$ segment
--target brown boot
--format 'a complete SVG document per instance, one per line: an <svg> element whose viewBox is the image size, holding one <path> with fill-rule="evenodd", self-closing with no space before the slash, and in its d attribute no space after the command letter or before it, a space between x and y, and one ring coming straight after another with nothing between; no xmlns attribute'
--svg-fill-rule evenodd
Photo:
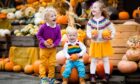
<svg viewBox="0 0 140 84"><path fill-rule="evenodd" d="M63 78L63 80L62 84L68 84L68 78Z"/></svg>
<svg viewBox="0 0 140 84"><path fill-rule="evenodd" d="M80 80L79 78L80 84L86 84L84 78L80 78Z"/></svg>

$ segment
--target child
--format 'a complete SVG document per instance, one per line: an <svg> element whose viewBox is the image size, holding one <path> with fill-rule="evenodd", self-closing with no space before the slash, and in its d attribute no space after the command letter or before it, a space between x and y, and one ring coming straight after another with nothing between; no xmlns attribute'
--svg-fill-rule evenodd
<svg viewBox="0 0 140 84"><path fill-rule="evenodd" d="M113 25L108 18L107 12L106 12L104 4L100 1L95 1L92 5L90 11L91 9L91 16L92 16L89 20L87 24L87 30L86 30L88 38L92 39L91 40L90 48L89 50L89 54L92 58L91 59L90 69L91 77L91 82L96 82L95 79L96 66L97 60L98 58L102 58L103 60L104 65L105 73L106 74L104 79L103 79L106 83L109 79L110 73L109 56L112 56L113 54L113 50L111 45L110 40L114 38L115 33L115 29Z"/></svg>
<svg viewBox="0 0 140 84"><path fill-rule="evenodd" d="M66 65L65 69L62 75L63 77L63 83L61 84L68 84L68 77L70 76L72 68L76 67L77 68L80 79L79 78L80 84L85 84L84 78L85 76L85 67L83 62L81 58L82 58L82 57L86 52L86 48L84 44L77 40L77 31L76 29L72 27L68 27L66 31L67 31L68 42L65 43L63 51L64 51L64 54L66 57L67 58ZM76 57L76 59L73 58L74 54Z"/></svg>
<svg viewBox="0 0 140 84"><path fill-rule="evenodd" d="M42 25L41 25L39 30L37 34L37 37L39 41L40 53L40 58L41 64L39 68L39 72L41 79L41 84L47 84L48 81L51 84L55 84L53 83L54 81L55 69L56 59L55 54L56 56L56 48L59 44L61 39L60 27L57 23L56 25L56 10L52 7L47 7L44 12L44 20L47 22L45 23ZM48 61L48 79L46 76L46 64Z"/></svg>

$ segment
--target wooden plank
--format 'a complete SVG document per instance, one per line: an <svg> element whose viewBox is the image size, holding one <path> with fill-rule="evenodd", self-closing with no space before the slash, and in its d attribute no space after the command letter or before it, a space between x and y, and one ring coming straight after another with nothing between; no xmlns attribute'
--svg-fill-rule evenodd
<svg viewBox="0 0 140 84"><path fill-rule="evenodd" d="M116 32L115 38L113 39L128 39L130 36L137 35L137 32L125 32L119 31L121 32Z"/></svg>
<svg viewBox="0 0 140 84"><path fill-rule="evenodd" d="M114 53L117 54L122 54L126 53L126 52L128 48L124 48L114 47L116 48L112 48L114 49Z"/></svg>
<svg viewBox="0 0 140 84"><path fill-rule="evenodd" d="M117 47L121 46L126 47L128 45L126 43L128 39L114 39L110 42L112 42L112 46L119 46Z"/></svg>
<svg viewBox="0 0 140 84"><path fill-rule="evenodd" d="M121 60L124 54L114 54L113 56L109 57L111 61L112 60Z"/></svg>
<svg viewBox="0 0 140 84"><path fill-rule="evenodd" d="M115 25L116 31L119 32L119 31L126 32L136 32L137 30L137 26L139 25L127 25L117 24L119 25Z"/></svg>

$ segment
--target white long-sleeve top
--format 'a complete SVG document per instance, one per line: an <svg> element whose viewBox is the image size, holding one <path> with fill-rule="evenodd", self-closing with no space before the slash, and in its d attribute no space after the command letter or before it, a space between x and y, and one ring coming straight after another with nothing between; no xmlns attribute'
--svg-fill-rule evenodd
<svg viewBox="0 0 140 84"><path fill-rule="evenodd" d="M103 16L97 19L93 17L93 18L88 21L86 28L86 33L88 38L89 38L93 37L90 35L92 35L92 31L93 29L97 29L98 33L98 35L97 39L94 39L94 41L101 42L102 41L106 41L102 38L102 34L103 30L108 29L111 31L111 38L114 38L115 34L116 31L114 26L113 23L111 23L109 19L105 18Z"/></svg>
<svg viewBox="0 0 140 84"><path fill-rule="evenodd" d="M86 47L82 42L78 41L77 41L73 43L69 42L66 42L63 49L64 55L68 60L70 58L70 54L68 52L70 48L72 49L72 46L74 49L77 48L78 45L80 49L80 52L78 54L77 52L78 56L82 57L86 52ZM78 50L79 50L79 49L78 48ZM70 46L71 46L71 47L70 47Z"/></svg>

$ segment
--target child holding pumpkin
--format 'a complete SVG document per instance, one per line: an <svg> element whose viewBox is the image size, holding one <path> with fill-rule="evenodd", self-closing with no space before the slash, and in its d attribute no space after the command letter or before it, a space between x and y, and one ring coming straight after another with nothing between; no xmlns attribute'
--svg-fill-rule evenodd
<svg viewBox="0 0 140 84"><path fill-rule="evenodd" d="M110 73L109 56L112 56L113 54L113 49L111 45L110 40L112 40L114 38L115 34L115 29L113 25L108 18L108 15L106 11L105 6L103 3L104 2L99 1L95 1L92 5L90 9L91 11L91 15L90 15L91 17L88 22L86 28L87 35L91 40L90 48L89 50L89 54L91 57L90 71L91 75L91 82L96 82L95 79L96 66L97 60L98 58L102 58L103 62L104 62L105 78L102 79L106 82L109 80Z"/></svg>
<svg viewBox="0 0 140 84"><path fill-rule="evenodd" d="M66 59L66 64L65 69L62 75L63 77L63 83L61 84L68 84L68 77L70 76L72 68L76 67L77 68L80 79L79 78L80 84L85 84L85 79L84 81L85 73L85 68L84 64L82 60L82 56L86 53L86 49L85 45L81 42L77 40L77 29L69 26L66 31L67 32L68 42L66 42L63 49L64 55L65 55L67 60Z"/></svg>
<svg viewBox="0 0 140 84"><path fill-rule="evenodd" d="M40 59L41 63L39 67L39 72L41 79L41 84L47 84L49 81L49 84L54 84L55 69L56 59L56 48L59 44L61 39L60 27L57 23L56 25L56 14L57 14L55 9L52 7L47 7L45 10L43 16L44 14L44 20L47 22L45 23L42 25L41 25L39 30L37 34L37 37L39 41L40 53ZM48 61L48 77L46 77L46 64Z"/></svg>

